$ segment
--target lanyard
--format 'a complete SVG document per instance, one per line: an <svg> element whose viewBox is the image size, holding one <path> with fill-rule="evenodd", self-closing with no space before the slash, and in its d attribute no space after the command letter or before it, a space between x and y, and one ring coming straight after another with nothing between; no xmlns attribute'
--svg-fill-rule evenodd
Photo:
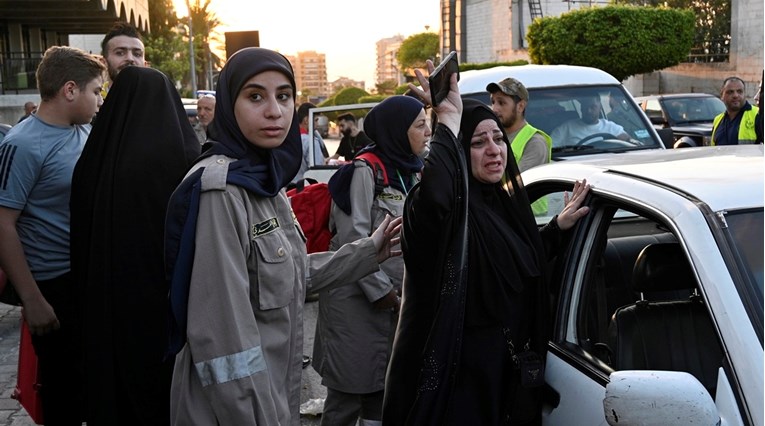
<svg viewBox="0 0 765 426"><path fill-rule="evenodd" d="M403 189L404 189L404 194L408 196L409 189L408 189L403 180L403 179L398 170L396 170L396 173L398 177Z"/></svg>

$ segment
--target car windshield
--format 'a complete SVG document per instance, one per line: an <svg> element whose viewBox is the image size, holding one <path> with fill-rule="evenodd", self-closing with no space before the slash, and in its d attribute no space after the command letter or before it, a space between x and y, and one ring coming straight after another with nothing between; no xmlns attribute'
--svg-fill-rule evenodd
<svg viewBox="0 0 765 426"><path fill-rule="evenodd" d="M529 100L525 117L530 124L551 136L553 159L575 155L660 148L661 143L654 129L622 86L605 86L534 88L529 88ZM490 104L488 92L465 95Z"/></svg>
<svg viewBox="0 0 765 426"><path fill-rule="evenodd" d="M665 110L670 117L670 119L678 124L687 123L713 122L715 117L726 110L725 104L719 99L710 95L709 97L680 97L666 98L662 100Z"/></svg>

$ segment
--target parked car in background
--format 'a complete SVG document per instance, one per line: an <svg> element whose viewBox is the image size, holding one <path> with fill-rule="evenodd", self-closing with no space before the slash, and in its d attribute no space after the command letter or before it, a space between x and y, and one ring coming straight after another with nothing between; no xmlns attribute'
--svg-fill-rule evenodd
<svg viewBox="0 0 765 426"><path fill-rule="evenodd" d="M668 129L662 138L637 105L631 95L618 80L604 71L589 67L562 65L524 65L520 66L499 66L487 69L460 72L459 88L463 98L472 98L491 105L490 96L486 89L488 84L498 82L508 77L512 77L522 82L529 92L529 101L526 111L526 120L533 126L544 131L549 135L561 124L568 120L581 118L581 99L597 95L601 101L601 118L608 118L622 126L632 139L625 141L608 134L593 135L580 141L553 140L552 157L554 161L601 153L619 153L636 151L665 149L665 143L671 143L671 136ZM611 105L617 105L620 113L618 121L611 113L615 108Z"/></svg>
<svg viewBox="0 0 765 426"><path fill-rule="evenodd" d="M561 199L564 191L570 192L576 180L586 179L592 188L586 204L591 211L579 221L567 243L550 264L552 297L556 302L546 360L543 425L761 425L765 423L763 407L763 213L765 168L762 144L665 150L645 150L624 155L603 155L575 161L560 161L526 170L523 177L531 202L542 197ZM537 219L541 227L563 207L551 202L548 214Z"/></svg>
<svg viewBox="0 0 765 426"><path fill-rule="evenodd" d="M182 103L183 105L190 123L193 125L197 123L197 99L189 98L182 98Z"/></svg>
<svg viewBox="0 0 765 426"><path fill-rule="evenodd" d="M646 114L651 122L657 129L672 128L675 147L703 146L709 146L711 142L711 134L714 117L726 110L724 103L716 96L703 93L682 93L674 94L652 95L635 98L640 107Z"/></svg>
<svg viewBox="0 0 765 426"><path fill-rule="evenodd" d="M5 136L11 128L12 126L8 124L0 123L0 142L2 142L4 140Z"/></svg>

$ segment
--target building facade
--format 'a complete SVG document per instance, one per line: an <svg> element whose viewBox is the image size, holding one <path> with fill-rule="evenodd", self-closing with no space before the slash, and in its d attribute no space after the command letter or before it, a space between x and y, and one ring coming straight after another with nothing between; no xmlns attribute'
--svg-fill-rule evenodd
<svg viewBox="0 0 765 426"><path fill-rule="evenodd" d="M365 81L354 80L346 77L340 77L334 81L329 83L329 90L330 94L335 94L340 90L344 88L353 87L361 89L366 91L365 85Z"/></svg>
<svg viewBox="0 0 765 426"><path fill-rule="evenodd" d="M395 36L379 40L376 44L376 55L377 59L375 77L376 75L376 85L386 81L395 81L397 86L403 84L405 80L403 73L396 58L398 52L404 39L401 34Z"/></svg>
<svg viewBox="0 0 765 426"><path fill-rule="evenodd" d="M330 95L325 54L312 51L298 52L296 56L287 56L293 67L295 74L297 89L300 95L304 100L309 99L315 100L317 99L324 100Z"/></svg>
<svg viewBox="0 0 765 426"><path fill-rule="evenodd" d="M40 102L36 86L35 72L45 50L54 45L71 45L70 36L85 34L105 34L117 20L129 22L144 32L149 32L148 0L66 0L34 1L0 1L0 73L0 122L14 124L22 112L22 105L28 101Z"/></svg>
<svg viewBox="0 0 765 426"><path fill-rule="evenodd" d="M441 57L453 50L457 51L461 62L470 63L501 62L522 59L528 60L526 34L533 19L544 16L556 16L574 9L607 5L605 0L591 1L537 0L441 0ZM699 92L718 94L722 80L729 75L739 75L747 84L747 91L750 98L754 96L763 73L763 24L764 20L763 9L765 3L761 0L731 0L731 41L728 62L714 62L684 63L653 73L632 77L625 82L633 95L664 93Z"/></svg>

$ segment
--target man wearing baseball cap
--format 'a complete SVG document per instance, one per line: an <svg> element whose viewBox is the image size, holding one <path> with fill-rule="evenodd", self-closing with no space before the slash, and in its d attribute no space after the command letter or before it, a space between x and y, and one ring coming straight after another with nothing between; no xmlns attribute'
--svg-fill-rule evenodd
<svg viewBox="0 0 765 426"><path fill-rule="evenodd" d="M490 83L486 89L490 93L492 109L502 124L510 142L512 152L521 172L549 162L551 157L552 139L544 132L531 126L525 119L525 112L529 99L528 91L521 82L511 77L509 77L497 83ZM546 199L541 199L532 204L532 209L535 214L544 214L547 210L547 204Z"/></svg>
<svg viewBox="0 0 765 426"><path fill-rule="evenodd" d="M525 119L525 112L529 99L528 91L521 82L513 78L509 77L497 83L490 83L486 89L491 95L491 108L500 120L511 143L511 149L521 172L538 165L544 164L550 161L552 144L551 138L542 131L531 126Z"/></svg>

